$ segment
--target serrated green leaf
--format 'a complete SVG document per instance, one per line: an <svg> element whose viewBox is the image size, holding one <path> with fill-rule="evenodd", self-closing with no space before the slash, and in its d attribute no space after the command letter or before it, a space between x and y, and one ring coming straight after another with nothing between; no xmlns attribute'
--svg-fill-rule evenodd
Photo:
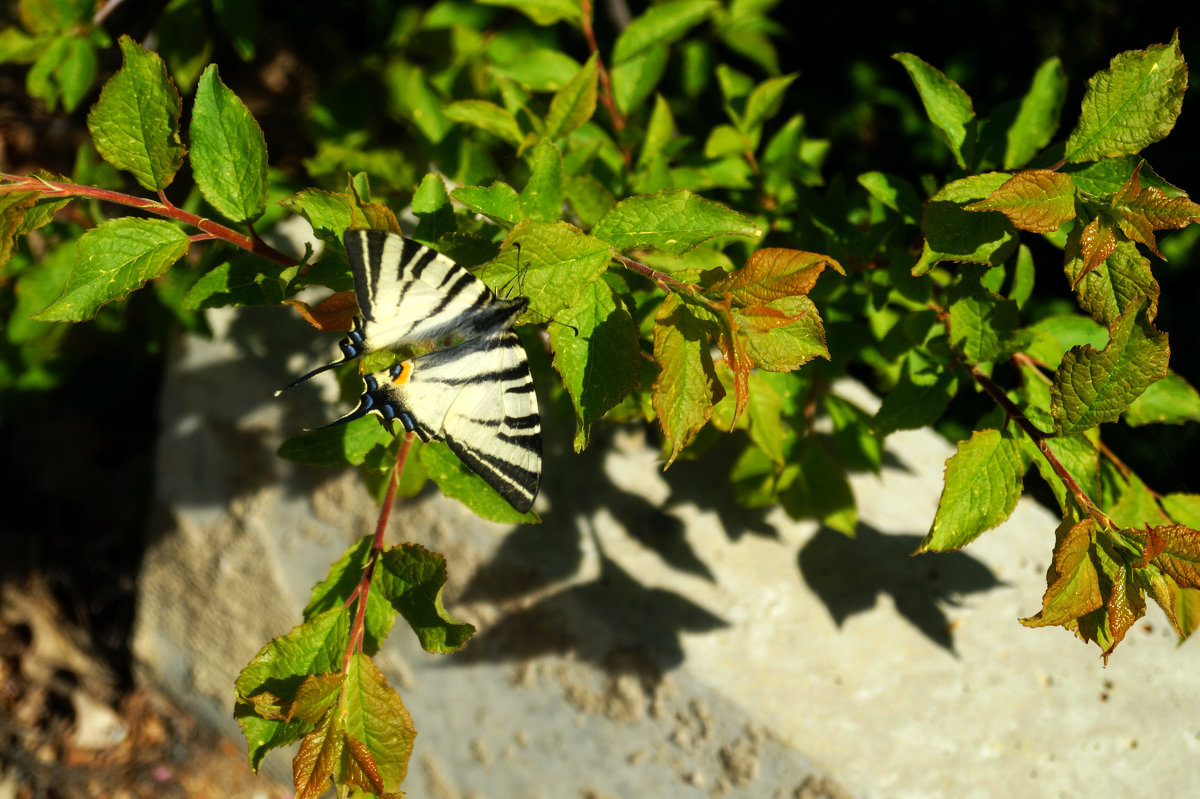
<svg viewBox="0 0 1200 799"><path fill-rule="evenodd" d="M1069 435L1115 419L1151 384L1166 375L1169 351L1166 335L1157 331L1146 315L1148 301L1144 298L1131 303L1110 328L1109 345L1100 352L1088 346L1074 348L1064 356L1055 374L1051 389L1051 410L1059 433Z"/></svg>
<svg viewBox="0 0 1200 799"><path fill-rule="evenodd" d="M519 285L522 293L529 299L528 316L538 322L554 317L563 309L574 306L580 293L603 274L612 256L612 251L605 243L564 222L538 222L527 220L515 226L506 238L496 259L478 274L489 286Z"/></svg>
<svg viewBox="0 0 1200 799"><path fill-rule="evenodd" d="M188 92L196 83L205 66L209 63L213 45L204 5L196 0L170 0L160 14L154 28L159 37L159 51L177 84L184 92Z"/></svg>
<svg viewBox="0 0 1200 799"><path fill-rule="evenodd" d="M970 439L958 443L956 453L946 461L945 483L933 524L916 551L923 552L957 550L1006 520L1015 508L1022 491L1022 480L1025 469L1016 442L998 430L981 430L973 433Z"/></svg>
<svg viewBox="0 0 1200 799"><path fill-rule="evenodd" d="M917 89L928 117L938 129L960 168L965 169L973 154L975 139L975 115L970 97L956 83L945 76L942 72L913 54L901 52L891 56L903 65Z"/></svg>
<svg viewBox="0 0 1200 799"><path fill-rule="evenodd" d="M994 265L1004 262L1017 247L1017 237L1009 219L999 212L973 212L965 210L965 206L974 201L983 199L1002 186L1011 177L1005 173L986 173L951 182L931 197L925 208L922 223L925 240L922 256L912 270L913 275L925 274L941 261L961 261Z"/></svg>
<svg viewBox="0 0 1200 799"><path fill-rule="evenodd" d="M469 469L441 442L430 442L421 448L419 455L421 464L429 477L436 483L445 495L457 500L481 518L505 524L535 523L540 520L535 512L519 513L498 493L480 477Z"/></svg>
<svg viewBox="0 0 1200 799"><path fill-rule="evenodd" d="M662 155L664 150L674 134L675 124L669 103L659 94L655 94L655 101L641 146L637 163L638 169L644 169L650 161Z"/></svg>
<svg viewBox="0 0 1200 799"><path fill-rule="evenodd" d="M520 205L523 216L531 220L541 222L555 222L561 218L563 201L563 173L561 153L552 141L545 139L536 146L531 157L531 172L529 180L520 195Z"/></svg>
<svg viewBox="0 0 1200 799"><path fill-rule="evenodd" d="M106 222L86 232L79 240L75 268L61 298L34 316L41 321L81 321L92 318L101 306L112 301L121 299L150 280L159 277L187 252L190 240L179 228L165 221L148 219L118 218Z"/></svg>
<svg viewBox="0 0 1200 799"><path fill-rule="evenodd" d="M1102 263L1079 279L1079 274L1083 267L1083 259L1077 255L1066 260L1064 270L1075 289L1077 300L1081 308L1097 321L1110 326L1129 303L1141 295L1149 298L1152 311L1156 310L1159 293L1159 286L1152 273L1148 259L1140 253L1132 241L1120 241L1111 255Z"/></svg>
<svg viewBox="0 0 1200 799"><path fill-rule="evenodd" d="M241 672L235 683L236 693L235 714L246 738L252 767L257 771L263 757L270 749L293 743L314 728L312 723L300 721L287 722L263 719L255 714L251 698L265 691L277 697L292 699L307 675L332 672L340 669L349 637L350 619L348 610L338 608L320 614L267 643Z"/></svg>
<svg viewBox="0 0 1200 799"><path fill-rule="evenodd" d="M1177 424L1200 421L1200 393L1179 375L1169 372L1165 377L1149 386L1142 395L1137 398L1124 413L1125 422L1134 427L1152 423Z"/></svg>
<svg viewBox="0 0 1200 799"><path fill-rule="evenodd" d="M285 298L282 281L277 275L261 272L263 261L256 257L248 256L235 258L212 269L193 284L181 301L182 308L189 310L234 306L242 307L279 305Z"/></svg>
<svg viewBox="0 0 1200 799"><path fill-rule="evenodd" d="M488 101L471 99L453 102L443 107L443 112L447 118L453 121L475 126L517 147L521 146L524 136L515 116L506 109Z"/></svg>
<svg viewBox="0 0 1200 799"><path fill-rule="evenodd" d="M390 105L394 111L409 121L433 144L439 144L455 125L443 112L444 100L431 84L430 80L423 69L400 60L392 60L384 72Z"/></svg>
<svg viewBox="0 0 1200 799"><path fill-rule="evenodd" d="M225 217L235 222L252 221L262 215L266 207L268 182L266 145L262 130L244 103L225 86L214 63L204 71L197 87L189 133L191 141L190 160L197 185L208 203Z"/></svg>
<svg viewBox="0 0 1200 799"><path fill-rule="evenodd" d="M990 291L981 284L978 267L963 271L949 293L949 327L951 346L974 364L1005 359L1025 344L1017 330L1019 319L1016 304Z"/></svg>
<svg viewBox="0 0 1200 799"><path fill-rule="evenodd" d="M1123 476L1110 462L1104 461L1101 465L1102 486L1104 491L1102 510L1121 528L1143 529L1148 526L1163 524L1165 520L1154 496L1137 475L1131 472Z"/></svg>
<svg viewBox="0 0 1200 799"><path fill-rule="evenodd" d="M952 371L946 370L936 374L902 375L894 388L884 397L871 425L875 435L883 437L897 430L915 429L932 424L941 418L957 390L957 381Z"/></svg>
<svg viewBox="0 0 1200 799"><path fill-rule="evenodd" d="M651 7L629 24L618 37L613 48L612 63L618 65L655 46L669 44L679 39L691 28L705 19L719 5L713 0L668 0Z"/></svg>
<svg viewBox="0 0 1200 799"><path fill-rule="evenodd" d="M337 782L344 786L354 785L378 795L397 790L406 775L416 733L409 714L398 695L371 659L362 653L356 653L347 664L344 687L344 712L338 714L345 720L346 748L350 751L349 763L344 766L345 772ZM371 763L377 770L372 774Z"/></svg>
<svg viewBox="0 0 1200 799"><path fill-rule="evenodd" d="M641 365L637 329L629 313L610 285L605 280L598 280L581 290L577 302L560 311L548 329L556 367L571 398L576 414L575 451L580 453L588 444L591 426L639 384Z"/></svg>
<svg viewBox="0 0 1200 799"><path fill-rule="evenodd" d="M654 328L654 357L661 370L652 387L653 405L669 447L667 466L674 462L684 447L711 417L714 403L724 394L713 368L710 337L702 322L693 315L677 294L669 294L657 313Z"/></svg>
<svg viewBox="0 0 1200 799"><path fill-rule="evenodd" d="M0 194L0 266L8 263L12 257L17 237L26 225L26 219L37 202L39 196L38 192L10 192Z"/></svg>
<svg viewBox="0 0 1200 799"><path fill-rule="evenodd" d="M43 48L26 75L26 88L31 96L42 98L52 111L61 99L64 110L72 112L90 89L97 70L97 55L95 45L91 40L65 32Z"/></svg>
<svg viewBox="0 0 1200 799"><path fill-rule="evenodd" d="M670 49L664 45L652 47L633 57L612 67L610 73L613 96L618 109L625 114L633 112L657 88L666 68Z"/></svg>
<svg viewBox="0 0 1200 799"><path fill-rule="evenodd" d="M737 236L759 237L763 233L751 220L724 206L707 200L686 189L630 197L621 201L599 220L591 233L619 250L649 247L674 255L681 255L710 239L722 236Z"/></svg>
<svg viewBox="0 0 1200 799"><path fill-rule="evenodd" d="M308 189L279 202L284 208L304 216L312 226L318 238L340 242L343 234L348 229L377 229L400 233L399 224L391 210L379 203L362 203L352 194L328 192L316 189Z"/></svg>
<svg viewBox="0 0 1200 799"><path fill-rule="evenodd" d="M326 578L312 587L308 604L304 610L304 619L311 619L327 611L347 607L361 581L370 556L372 537L366 536L354 544L331 566ZM368 654L375 654L392 627L397 612L386 596L381 574L378 567L373 575L364 616L364 651Z"/></svg>
<svg viewBox="0 0 1200 799"><path fill-rule="evenodd" d="M429 173L422 180L413 196L412 211L421 217L412 238L434 246L445 236L457 232L457 226L452 205L442 177L435 173Z"/></svg>
<svg viewBox="0 0 1200 799"><path fill-rule="evenodd" d="M1054 57L1043 62L1039 67L1028 90L1022 99L1017 116L1006 132L1006 146L1003 161L1004 169L1009 170L1024 166L1034 155L1051 142L1058 126L1060 112L1066 95L1066 79L1060 58Z"/></svg>
<svg viewBox="0 0 1200 799"><path fill-rule="evenodd" d="M968 211L999 211L1009 218L1016 227L1032 232L1051 233L1057 230L1066 222L1075 218L1075 187L1068 175L1050 170L1026 170L1013 176L988 197L965 206Z"/></svg>
<svg viewBox="0 0 1200 799"><path fill-rule="evenodd" d="M740 119L740 129L749 136L756 149L763 125L779 113L787 89L798 76L797 72L791 74L770 78L757 85L750 93Z"/></svg>
<svg viewBox="0 0 1200 799"><path fill-rule="evenodd" d="M410 625L424 650L438 655L460 650L475 632L474 626L457 620L444 609L443 592L447 579L446 561L441 555L427 550L418 544L406 544L383 552L378 565L379 587L381 595Z"/></svg>
<svg viewBox="0 0 1200 799"><path fill-rule="evenodd" d="M361 464L372 449L378 446L390 446L394 437L384 429L374 417L366 417L342 424L310 431L288 439L279 448L276 454L284 459L311 465L339 467Z"/></svg>
<svg viewBox="0 0 1200 799"><path fill-rule="evenodd" d="M840 263L826 255L787 248L763 248L753 252L743 266L712 284L709 291L716 295L727 292L742 306L749 307L787 297L809 294L826 267L830 268L844 276L845 272Z"/></svg>
<svg viewBox="0 0 1200 799"><path fill-rule="evenodd" d="M99 99L89 113L87 123L96 147L104 159L118 168L129 171L142 186L151 191L161 190L171 183L183 160L185 149L180 141L178 124L182 102L158 54L143 49L128 36L122 36L119 41L123 57L123 67L104 85Z"/></svg>
<svg viewBox="0 0 1200 799"><path fill-rule="evenodd" d="M1131 155L1114 158L1106 158L1098 161L1081 164L1065 164L1060 171L1070 176L1077 189L1098 198L1111 197L1121 191L1128 183L1135 170L1139 170L1140 181L1146 186L1157 188L1168 196L1186 196L1185 192L1162 178L1140 157Z"/></svg>
<svg viewBox="0 0 1200 799"><path fill-rule="evenodd" d="M1163 138L1171 131L1180 112L1187 85L1187 71L1176 35L1169 44L1152 46L1144 50L1123 52L1112 59L1109 69L1099 72L1090 79L1082 104L1080 120L1066 143L1065 159L1072 163L1137 153L1147 146Z"/></svg>
<svg viewBox="0 0 1200 799"><path fill-rule="evenodd" d="M547 26L563 20L578 20L580 16L580 4L574 0L479 0L480 4L485 5L511 7L523 13L538 25Z"/></svg>
<svg viewBox="0 0 1200 799"><path fill-rule="evenodd" d="M597 100L598 57L594 53L579 71L553 98L545 120L544 137L552 141L568 136L591 118L595 111Z"/></svg>
<svg viewBox="0 0 1200 799"><path fill-rule="evenodd" d="M520 203L520 195L509 185L497 180L488 187L476 186L464 186L453 189L450 193L451 197L473 211L490 217L505 228L510 228L524 218Z"/></svg>

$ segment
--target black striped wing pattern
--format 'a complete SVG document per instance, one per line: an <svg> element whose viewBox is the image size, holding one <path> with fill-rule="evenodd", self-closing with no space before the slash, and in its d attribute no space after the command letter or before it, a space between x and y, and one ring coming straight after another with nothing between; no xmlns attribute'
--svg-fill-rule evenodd
<svg viewBox="0 0 1200 799"><path fill-rule="evenodd" d="M539 411L525 352L512 328L528 301L498 299L487 286L449 258L392 232L355 230L346 232L344 242L353 274L359 312L350 335L340 343L344 358L308 373L292 384L378 349L454 336L466 339L462 343L408 360L364 378L366 387L357 409L332 424L337 424L375 412L390 426L398 418L406 430L415 432L425 441L444 441L462 462L501 494L518 512L528 512L538 491L541 477L541 436Z"/></svg>

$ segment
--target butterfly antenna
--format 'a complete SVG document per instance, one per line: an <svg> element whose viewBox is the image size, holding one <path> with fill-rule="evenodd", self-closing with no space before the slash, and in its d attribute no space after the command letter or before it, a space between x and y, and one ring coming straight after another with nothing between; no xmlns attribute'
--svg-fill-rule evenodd
<svg viewBox="0 0 1200 799"><path fill-rule="evenodd" d="M373 410L375 406L375 402L369 393L364 393L357 408L351 412L327 424L315 429L316 430L322 430L352 421L365 416Z"/></svg>
<svg viewBox="0 0 1200 799"><path fill-rule="evenodd" d="M273 396L278 397L285 391L299 384L308 380L316 375L347 362L350 359L345 359L323 365L303 375L282 388L275 391Z"/></svg>

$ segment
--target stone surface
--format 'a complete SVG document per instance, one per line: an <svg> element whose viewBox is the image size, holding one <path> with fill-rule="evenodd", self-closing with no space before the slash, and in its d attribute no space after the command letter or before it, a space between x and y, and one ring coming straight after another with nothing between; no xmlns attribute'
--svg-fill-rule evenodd
<svg viewBox="0 0 1200 799"><path fill-rule="evenodd" d="M512 529L482 522L456 503L429 492L396 508L389 541L416 541L446 555L450 568L448 607L481 630L460 655L431 657L398 625L378 659L407 704L419 733L405 791L434 799L670 797L1074 797L1100 780L1113 793L1187 796L1200 746L1196 643L1176 648L1168 624L1153 608L1104 668L1096 652L1060 629L1026 630L1016 620L1038 610L1056 519L1024 500L1010 521L959 553L908 557L929 527L951 445L926 430L892 435L884 473L851 476L862 519L856 541L771 512L740 510L721 492L722 458L678 464L665 473L638 428L608 429L584 456L569 454L570 433L548 423L546 479L537 507L545 523ZM296 625L310 589L346 547L372 529L376 510L354 474L297 466L272 455L284 437L339 414L330 379L303 386L274 401L271 392L334 348L275 309L212 313L214 340L183 340L163 386L157 517L143 573L135 648L142 676L233 737L233 677L266 641ZM268 767L286 773L291 753L268 755ZM840 390L865 406L873 401L849 384Z"/></svg>

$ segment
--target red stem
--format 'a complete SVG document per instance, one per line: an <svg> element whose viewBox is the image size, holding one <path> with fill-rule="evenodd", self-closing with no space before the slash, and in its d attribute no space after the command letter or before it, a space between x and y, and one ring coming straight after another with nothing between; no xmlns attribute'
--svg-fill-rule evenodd
<svg viewBox="0 0 1200 799"><path fill-rule="evenodd" d="M193 226L211 238L220 239L286 267L295 266L299 261L274 249L256 237L247 236L212 220L191 213L179 208L170 202L160 190L158 201L95 187L50 181L34 176L23 176L0 173L0 179L13 181L0 187L0 194L15 191L32 191L44 194L97 199L143 210Z"/></svg>
<svg viewBox="0 0 1200 799"><path fill-rule="evenodd" d="M627 122L616 106L612 90L610 76L599 54L599 49L593 26L593 0L581 0L581 22L583 31L589 50L597 59L597 69L600 86L600 100L609 114L624 162L627 168L632 168L632 156L627 147L622 141L622 133Z"/></svg>
<svg viewBox="0 0 1200 799"><path fill-rule="evenodd" d="M399 481L415 435L410 431L403 439L396 458L395 466L391 473L375 531L368 560L359 583L347 603L356 598L357 604L356 612L343 662L343 672L347 669L352 656L361 650L365 631L365 615L371 582L378 558L384 549L384 537Z"/></svg>

